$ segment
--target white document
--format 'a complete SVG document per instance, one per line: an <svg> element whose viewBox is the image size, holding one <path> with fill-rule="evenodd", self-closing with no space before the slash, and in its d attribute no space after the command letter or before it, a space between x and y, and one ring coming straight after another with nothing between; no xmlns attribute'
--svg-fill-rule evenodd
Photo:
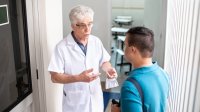
<svg viewBox="0 0 200 112"><path fill-rule="evenodd" d="M107 86L104 88L108 89L113 88L119 86L119 85L116 78L114 78L110 79L106 78L106 82L105 86Z"/></svg>

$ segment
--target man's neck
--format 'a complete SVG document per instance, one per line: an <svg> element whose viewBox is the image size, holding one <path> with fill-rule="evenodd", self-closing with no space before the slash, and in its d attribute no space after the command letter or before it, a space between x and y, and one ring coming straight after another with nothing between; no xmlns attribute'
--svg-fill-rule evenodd
<svg viewBox="0 0 200 112"><path fill-rule="evenodd" d="M139 59L132 64L134 67L134 68L138 68L146 66L148 66L152 65L152 58L141 58L143 59Z"/></svg>

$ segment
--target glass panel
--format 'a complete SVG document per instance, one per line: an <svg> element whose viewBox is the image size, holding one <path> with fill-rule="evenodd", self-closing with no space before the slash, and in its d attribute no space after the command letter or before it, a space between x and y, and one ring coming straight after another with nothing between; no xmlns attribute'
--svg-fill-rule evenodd
<svg viewBox="0 0 200 112"><path fill-rule="evenodd" d="M8 111L10 110L32 92L31 78L30 71L29 55L28 44L28 40L26 22L26 13L24 9L25 9L25 0L1 0L0 5L7 5L8 7L9 23L2 26L0 26L0 52L1 50L0 57L0 101L4 103L0 103L0 112L3 111Z"/></svg>
<svg viewBox="0 0 200 112"><path fill-rule="evenodd" d="M0 26L5 25L3 24L8 24L8 13L7 10L8 12L7 5L0 5Z"/></svg>

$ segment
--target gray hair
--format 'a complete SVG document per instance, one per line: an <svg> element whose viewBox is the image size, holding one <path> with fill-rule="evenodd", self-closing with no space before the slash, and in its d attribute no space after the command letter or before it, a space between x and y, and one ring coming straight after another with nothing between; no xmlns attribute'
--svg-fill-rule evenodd
<svg viewBox="0 0 200 112"><path fill-rule="evenodd" d="M71 24L75 24L76 22L81 20L86 17L90 17L93 21L94 12L91 8L86 6L81 5L77 5L79 6L74 6L76 7L72 8L69 14L69 17Z"/></svg>

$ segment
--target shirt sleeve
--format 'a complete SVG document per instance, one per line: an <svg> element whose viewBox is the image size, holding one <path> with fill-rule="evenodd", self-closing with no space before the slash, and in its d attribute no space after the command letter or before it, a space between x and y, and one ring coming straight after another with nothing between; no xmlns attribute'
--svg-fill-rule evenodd
<svg viewBox="0 0 200 112"><path fill-rule="evenodd" d="M101 41L100 40L100 45L102 53L101 51L101 57L99 62L100 64L101 67L103 63L109 61L110 61L110 55L109 54L104 47Z"/></svg>
<svg viewBox="0 0 200 112"><path fill-rule="evenodd" d="M136 87L131 82L125 81L121 89L121 96L120 100L121 106L120 105L121 109L121 112L142 112L142 104L141 100L140 95Z"/></svg>
<svg viewBox="0 0 200 112"><path fill-rule="evenodd" d="M60 49L59 49L57 45L53 53L48 67L48 71L50 71L60 73L64 73L64 59Z"/></svg>

